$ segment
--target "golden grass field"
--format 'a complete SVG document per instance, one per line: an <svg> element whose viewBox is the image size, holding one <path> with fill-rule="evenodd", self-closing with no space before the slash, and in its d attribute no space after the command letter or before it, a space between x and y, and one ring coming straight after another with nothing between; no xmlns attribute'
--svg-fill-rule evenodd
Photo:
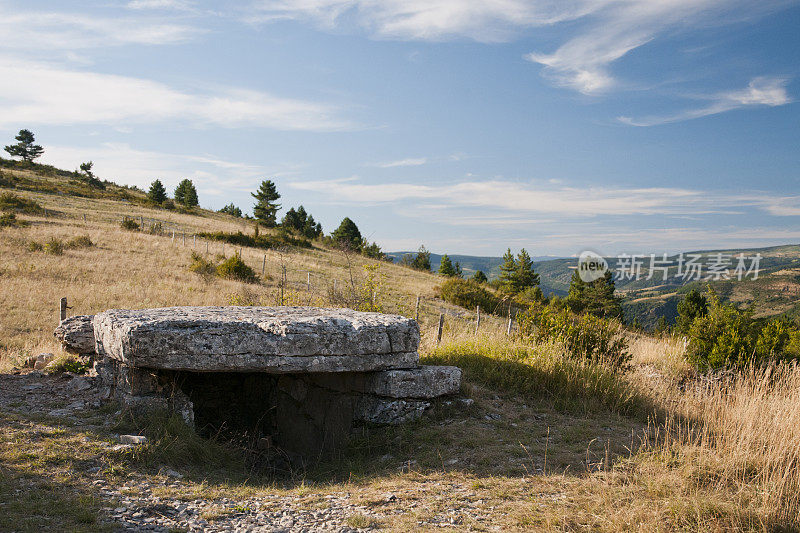
<svg viewBox="0 0 800 533"><path fill-rule="evenodd" d="M633 368L625 374L565 357L559 345L532 345L514 336L506 337L504 318L486 316L476 337L472 314L433 299L438 277L383 263L377 301L385 311L413 316L417 294L424 298L421 316L423 362L460 365L464 370L463 394L476 402L467 409L440 408L432 417L403 427L377 430L354 442L349 456L288 480L264 479L230 465L179 463L189 474L178 498L283 492L318 505L326 494L341 491L391 517L371 523L372 528L393 531L435 530L430 520L452 508L467 508L489 517L485 522L467 518L450 530L665 531L796 531L800 523L800 371L786 366L751 372L727 381L713 382L696 377L682 358L683 339L632 336ZM113 307L137 308L180 305L277 304L281 266L286 266L289 285L283 297L290 304L331 305L330 292L335 278L339 287L361 286L370 260L326 249L273 251L243 248L241 257L259 274L266 253L265 281L257 285L200 276L188 271L192 249L205 254L206 242L121 230L121 216L153 218L174 224L189 234L198 231L251 231L246 222L221 215L196 216L149 209L115 201L18 192L48 208L48 217L20 215L30 227L0 229L0 371L7 372L34 353L60 351L52 337L60 297L67 296L71 314L89 314ZM21 487L51 489L54 481L65 486L91 511L96 496L78 461L103 435L89 434L37 413L24 414L0 412L0 514L5 508L7 525L33 509L66 528L95 529L90 516L76 518L64 510L72 499L47 511L39 498L11 503ZM95 246L65 250L61 256L30 250L30 241L66 240L86 234ZM130 472L150 473L148 462L104 455L121 484ZM437 346L433 329L442 310L448 311L443 342ZM397 502L383 502L379 496L389 490L398 495ZM210 243L210 254L221 253L222 243ZM408 466L400 471L396 463L402 459ZM394 462L381 459L390 451ZM311 271L311 291L305 286Z"/></svg>

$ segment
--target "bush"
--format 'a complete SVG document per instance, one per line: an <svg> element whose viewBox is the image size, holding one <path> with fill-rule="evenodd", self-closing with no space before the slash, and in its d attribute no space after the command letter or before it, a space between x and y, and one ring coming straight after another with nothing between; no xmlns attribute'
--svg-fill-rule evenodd
<svg viewBox="0 0 800 533"><path fill-rule="evenodd" d="M88 236L84 235L82 236L75 237L68 241L66 245L67 248L88 248L94 246L94 244Z"/></svg>
<svg viewBox="0 0 800 533"><path fill-rule="evenodd" d="M44 250L43 249L43 245L40 243L36 241L30 241L28 245L28 250L32 252L36 252Z"/></svg>
<svg viewBox="0 0 800 533"><path fill-rule="evenodd" d="M7 192L0 196L0 211L11 211L29 214L39 214L44 212L44 210L37 202L20 197L13 193Z"/></svg>
<svg viewBox="0 0 800 533"><path fill-rule="evenodd" d="M7 213L0 216L0 227L25 227L29 226L29 222L22 220L17 219L15 213Z"/></svg>
<svg viewBox="0 0 800 533"><path fill-rule="evenodd" d="M48 242L44 244L43 249L44 252L53 255L62 255L64 251L64 244L61 240L54 237L51 237Z"/></svg>
<svg viewBox="0 0 800 533"><path fill-rule="evenodd" d="M139 231L140 229L140 225L132 219L127 219L126 217L121 223L121 227L126 230L133 231Z"/></svg>
<svg viewBox="0 0 800 533"><path fill-rule="evenodd" d="M722 304L713 292L709 298L710 302L707 314L695 317L689 328L689 345L686 352L687 360L700 370L713 370L725 368L741 369L753 365L759 365L773 361L790 361L800 359L800 332L790 320L779 318L760 323L752 318L752 311L739 309L731 304Z"/></svg>
<svg viewBox="0 0 800 533"><path fill-rule="evenodd" d="M217 275L224 278L251 283L257 283L258 281L255 272L243 261L238 252L224 261L216 267Z"/></svg>
<svg viewBox="0 0 800 533"><path fill-rule="evenodd" d="M70 372L76 374L85 374L91 367L90 362L84 361L73 355L66 355L55 360L46 367L46 372L49 374L59 374L65 372Z"/></svg>
<svg viewBox="0 0 800 533"><path fill-rule="evenodd" d="M628 351L628 341L623 333L621 323L611 319L602 319L589 314L576 315L567 309L549 306L533 307L519 316L518 321L521 333L537 342L558 342L563 344L568 352L573 356L597 362L603 362L619 369L625 369L633 356Z"/></svg>
<svg viewBox="0 0 800 533"><path fill-rule="evenodd" d="M199 274L204 277L207 278L216 274L216 266L211 262L207 260L201 255L193 251L191 256L192 262L189 268L190 271Z"/></svg>
<svg viewBox="0 0 800 533"><path fill-rule="evenodd" d="M235 233L217 232L204 232L198 233L198 237L210 240L221 241L236 245L266 249L278 248L287 245L305 248L312 248L311 242L305 239L293 237L287 232L283 231L279 232L275 235L265 235L261 234L253 236L245 235L240 231Z"/></svg>
<svg viewBox="0 0 800 533"><path fill-rule="evenodd" d="M495 312L498 308L501 302L500 298L490 291L483 285L471 279L467 280L456 278L450 278L441 285L435 288L437 296L450 303L472 310L479 306L485 311L491 313Z"/></svg>

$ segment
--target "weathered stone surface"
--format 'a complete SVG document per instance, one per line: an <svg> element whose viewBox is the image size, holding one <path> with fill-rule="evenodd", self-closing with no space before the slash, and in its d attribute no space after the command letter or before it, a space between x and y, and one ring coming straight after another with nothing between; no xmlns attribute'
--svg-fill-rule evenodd
<svg viewBox="0 0 800 533"><path fill-rule="evenodd" d="M420 417L423 413L431 405L428 401L420 400L388 399L380 397L365 396L360 400L355 416L358 421L376 424L384 424L395 425L411 421Z"/></svg>
<svg viewBox="0 0 800 533"><path fill-rule="evenodd" d="M306 307L177 307L145 310L110 310L94 316L93 325L98 347L107 356L134 367L212 372L221 371L262 371L275 373L344 372L413 368L418 362L419 331L415 321L399 316L359 312L347 309L325 309Z"/></svg>
<svg viewBox="0 0 800 533"><path fill-rule="evenodd" d="M429 399L459 393L461 381L461 368L450 366L422 366L418 368L399 370L390 370L374 372L338 374L316 374L312 378L317 385L342 392L355 392L392 398Z"/></svg>
<svg viewBox="0 0 800 533"><path fill-rule="evenodd" d="M95 340L94 329L92 323L93 315L77 315L64 319L54 331L54 335L63 345L67 350L75 353L87 355L95 353Z"/></svg>

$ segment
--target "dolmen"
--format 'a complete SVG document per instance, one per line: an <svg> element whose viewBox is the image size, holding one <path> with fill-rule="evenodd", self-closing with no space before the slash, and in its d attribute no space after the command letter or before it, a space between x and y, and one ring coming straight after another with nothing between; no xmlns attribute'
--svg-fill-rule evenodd
<svg viewBox="0 0 800 533"><path fill-rule="evenodd" d="M420 336L416 321L400 316L340 309L305 307L227 307L181 307L135 310L113 309L91 316L74 316L63 321L54 333L69 351L94 357L94 367L106 397L116 399L135 415L165 410L177 413L201 434L235 434L300 457L319 458L341 449L355 429L373 424L397 424L418 418L436 398L459 392L462 372L454 366L420 366L418 351Z"/></svg>

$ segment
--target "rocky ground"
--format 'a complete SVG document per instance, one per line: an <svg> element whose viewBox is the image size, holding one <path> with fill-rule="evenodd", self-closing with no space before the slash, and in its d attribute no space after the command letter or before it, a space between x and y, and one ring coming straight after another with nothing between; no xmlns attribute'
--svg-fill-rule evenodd
<svg viewBox="0 0 800 533"><path fill-rule="evenodd" d="M304 494L258 490L249 495L232 492L204 490L203 482L186 478L184 473L168 467L126 470L123 475L109 475L116 468L112 458L134 450L137 444L126 443L129 439L113 430L114 413L100 401L94 378L66 373L53 376L35 370L14 374L0 374L0 414L7 413L11 418L0 418L0 442L8 443L20 438L35 441L42 436L52 435L55 428L67 428L67 434L82 435L78 442L96 450L88 455L75 453L75 457L81 471L71 473L98 501L96 529L116 531L275 531L298 532L325 531L367 531L391 525L396 518L422 510L418 497L390 491L374 493L367 498L355 491L315 491ZM457 499L463 503L458 507L449 504L436 512L427 513L417 525L438 528L470 529L483 523L482 530L492 529L487 512L468 485L454 484L448 487L437 481L428 489L448 495L434 497L437 501ZM0 501L0 512L6 503Z"/></svg>

